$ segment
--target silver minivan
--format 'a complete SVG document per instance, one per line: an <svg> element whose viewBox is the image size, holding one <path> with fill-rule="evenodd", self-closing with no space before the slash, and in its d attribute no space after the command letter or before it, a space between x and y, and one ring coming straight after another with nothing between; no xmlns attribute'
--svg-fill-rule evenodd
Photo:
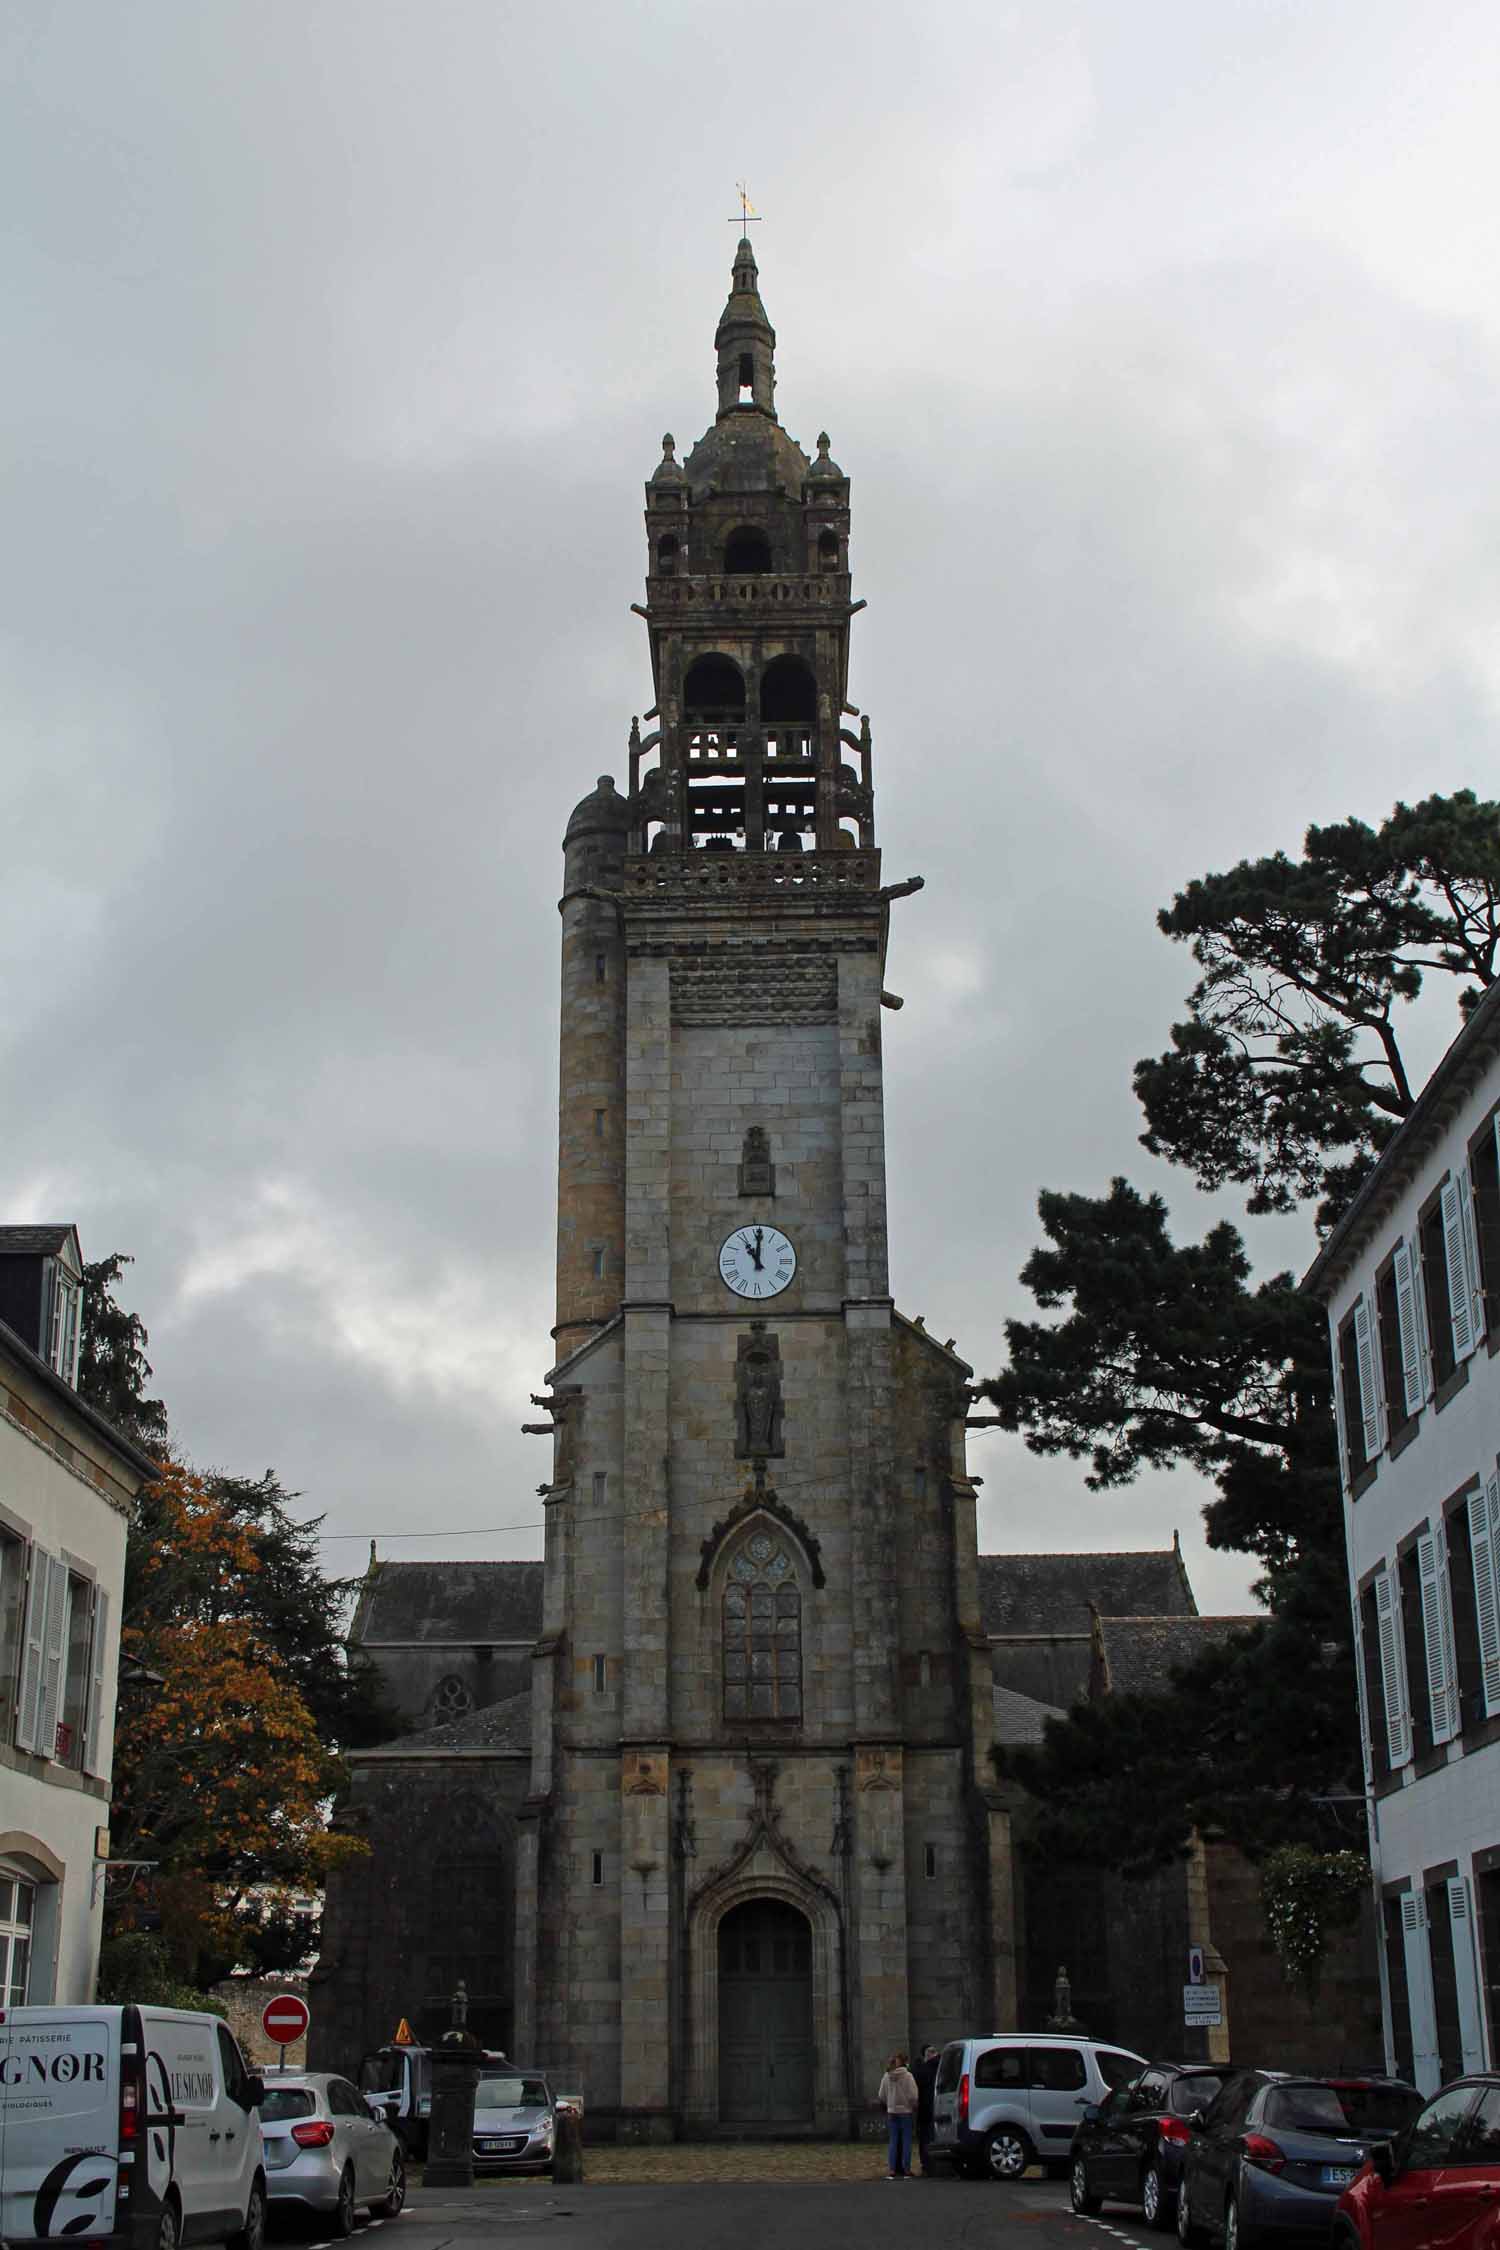
<svg viewBox="0 0 1500 2250"><path fill-rule="evenodd" d="M933 2099L933 2152L969 2174L1007 2181L1019 2179L1032 2162L1065 2171L1071 2140L1086 2105L1102 2103L1115 2087L1132 2081L1147 2067L1146 2058L1104 2042L1062 2035L1013 2033L949 2042L940 2056Z"/></svg>

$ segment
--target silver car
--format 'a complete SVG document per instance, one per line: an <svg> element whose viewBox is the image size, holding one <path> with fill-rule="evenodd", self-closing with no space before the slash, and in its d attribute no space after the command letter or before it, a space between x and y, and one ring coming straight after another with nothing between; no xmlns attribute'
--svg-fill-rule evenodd
<svg viewBox="0 0 1500 2250"><path fill-rule="evenodd" d="M551 2171L554 2153L556 2104L547 2080L541 2073L510 2069L499 2071L487 2068L476 2084L473 2153L475 2171Z"/></svg>
<svg viewBox="0 0 1500 2250"><path fill-rule="evenodd" d="M267 2187L272 2207L297 2208L319 2215L333 2237L346 2238L352 2233L358 2207L393 2218L403 2209L407 2192L401 2143L387 2125L374 2119L352 2083L334 2074L288 2070L264 2073L265 2095L259 2113Z"/></svg>

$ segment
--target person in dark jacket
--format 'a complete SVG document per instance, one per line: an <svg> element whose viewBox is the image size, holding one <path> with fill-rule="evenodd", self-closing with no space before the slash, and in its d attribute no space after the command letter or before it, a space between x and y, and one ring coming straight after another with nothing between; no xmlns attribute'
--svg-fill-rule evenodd
<svg viewBox="0 0 1500 2250"><path fill-rule="evenodd" d="M929 2043L912 2066L912 2075L916 2082L918 2093L918 2104L916 2120L916 2137L921 2176L932 2177L931 2147L933 2136L934 2090L939 2057L937 2048Z"/></svg>

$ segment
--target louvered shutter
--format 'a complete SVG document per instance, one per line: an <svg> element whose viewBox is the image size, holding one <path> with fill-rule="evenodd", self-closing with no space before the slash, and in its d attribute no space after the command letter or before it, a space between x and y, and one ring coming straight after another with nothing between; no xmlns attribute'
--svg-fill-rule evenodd
<svg viewBox="0 0 1500 2250"><path fill-rule="evenodd" d="M1423 1404L1431 1399L1435 1390L1435 1377L1426 1282L1419 1233L1413 1233L1408 1245L1413 1287L1413 1301L1417 1330L1420 1399Z"/></svg>
<svg viewBox="0 0 1500 2250"><path fill-rule="evenodd" d="M1393 1770L1408 1764L1412 1751L1410 1719L1406 1688L1399 1585L1395 1572L1382 1568L1375 1580L1381 1673L1385 1708L1389 1764Z"/></svg>
<svg viewBox="0 0 1500 2250"><path fill-rule="evenodd" d="M1461 1171L1457 1177L1445 1180L1440 1191L1442 1225L1447 1276L1447 1293L1455 1360L1466 1360L1474 1348L1471 1294L1465 1231L1462 1212L1463 1196L1467 1194L1467 1174Z"/></svg>
<svg viewBox="0 0 1500 2250"><path fill-rule="evenodd" d="M101 1725L107 1679L106 1667L108 1648L109 1598L103 1585L94 1587L91 1628L89 1689L83 1761L84 1771L94 1775L106 1775L110 1764L107 1744L104 1759L100 1762Z"/></svg>
<svg viewBox="0 0 1500 2250"><path fill-rule="evenodd" d="M1425 1898L1420 1891L1410 1890L1401 1895L1401 1913L1413 2051L1414 2077L1424 2095L1437 2091L1441 2076Z"/></svg>
<svg viewBox="0 0 1500 2250"><path fill-rule="evenodd" d="M1500 1586L1497 1582L1496 1528L1500 1523L1500 1477L1493 1475L1473 1497L1468 1512L1478 1638L1486 1717L1500 1714Z"/></svg>
<svg viewBox="0 0 1500 2250"><path fill-rule="evenodd" d="M1461 1167L1457 1175L1457 1183L1470 1303L1473 1341L1476 1349L1485 1334L1486 1322L1472 1178L1467 1167Z"/></svg>
<svg viewBox="0 0 1500 2250"><path fill-rule="evenodd" d="M1417 1548L1432 1737L1434 1746L1445 1742L1457 1731L1455 1683L1453 1677L1451 1621L1448 1612L1448 1596L1440 1536L1429 1530L1419 1536Z"/></svg>
<svg viewBox="0 0 1500 2250"><path fill-rule="evenodd" d="M1382 1449L1383 1439L1377 1364L1368 1300L1362 1294L1354 1303L1353 1330L1365 1460L1373 1460Z"/></svg>
<svg viewBox="0 0 1500 2250"><path fill-rule="evenodd" d="M1338 1337L1336 1333L1331 1342L1332 1370L1332 1389L1340 1469L1344 1479L1346 1492L1351 1481L1351 1469L1344 1403L1342 1361Z"/></svg>
<svg viewBox="0 0 1500 2250"><path fill-rule="evenodd" d="M66 1563L57 1557L49 1557L44 1651L37 1703L36 1742L37 1753L50 1759L56 1756L56 1731L62 1702L69 1623L69 1575Z"/></svg>
<svg viewBox="0 0 1500 2250"><path fill-rule="evenodd" d="M1417 1415L1423 1405L1423 1391L1416 1296L1417 1278L1412 1255L1405 1240L1397 1242L1393 1258L1393 1269L1405 1415Z"/></svg>
<svg viewBox="0 0 1500 2250"><path fill-rule="evenodd" d="M1453 1948L1463 2071L1482 2071L1486 2066L1472 1909L1467 1880L1461 1877L1448 1879L1446 1887Z"/></svg>
<svg viewBox="0 0 1500 2250"><path fill-rule="evenodd" d="M44 1662L46 1599L51 1557L35 1543L30 1547L19 1688L15 1721L16 1746L28 1752L37 1751L37 1707Z"/></svg>

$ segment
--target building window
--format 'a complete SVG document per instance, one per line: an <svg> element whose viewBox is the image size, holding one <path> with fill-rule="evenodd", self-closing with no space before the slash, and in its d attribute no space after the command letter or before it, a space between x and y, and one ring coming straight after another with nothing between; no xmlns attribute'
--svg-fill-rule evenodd
<svg viewBox="0 0 1500 2250"><path fill-rule="evenodd" d="M602 985L607 981L607 956L603 953L597 953L594 959L595 984Z"/></svg>
<svg viewBox="0 0 1500 2250"><path fill-rule="evenodd" d="M604 1882L604 1858L602 1852L595 1850L592 1855L592 1883L594 1887L601 1887Z"/></svg>
<svg viewBox="0 0 1500 2250"><path fill-rule="evenodd" d="M30 1548L14 1734L16 1746L35 1755L96 1772L108 1764L108 1744L101 1741L101 1720L106 1688L108 1600L104 1590L69 1568L66 1560L33 1544Z"/></svg>
<svg viewBox="0 0 1500 2250"><path fill-rule="evenodd" d="M1415 1550L1422 1631L1423 1671L1427 1686L1426 1715L1431 1741L1435 1747L1449 1741L1458 1731L1458 1684L1447 1542L1442 1521L1420 1534Z"/></svg>
<svg viewBox="0 0 1500 2250"><path fill-rule="evenodd" d="M58 1761L78 1768L83 1761L93 1663L96 1590L92 1582L70 1572L67 1585L67 1602L63 1644L63 1666L53 1754Z"/></svg>
<svg viewBox="0 0 1500 2250"><path fill-rule="evenodd" d="M8 1528L0 1524L0 1742L10 1743L14 1735L17 1710L17 1697L28 1552L26 1541Z"/></svg>
<svg viewBox="0 0 1500 2250"><path fill-rule="evenodd" d="M596 1508L601 1508L606 1504L607 1486L607 1471L595 1471L592 1477L592 1485L593 1503Z"/></svg>
<svg viewBox="0 0 1500 2250"><path fill-rule="evenodd" d="M36 1899L36 1887L24 1879L0 1870L0 2002L11 2008L24 2006L27 2002Z"/></svg>
<svg viewBox="0 0 1500 2250"><path fill-rule="evenodd" d="M607 1686L607 1657L600 1653L593 1656L593 1689L596 1694L605 1694Z"/></svg>
<svg viewBox="0 0 1500 2250"><path fill-rule="evenodd" d="M924 1847L924 1877L930 1881L936 1878L938 1870L938 1858L936 1846L929 1842Z"/></svg>
<svg viewBox="0 0 1500 2250"><path fill-rule="evenodd" d="M1390 1440L1398 1440L1415 1421L1423 1401L1417 1314L1417 1293L1411 1260L1405 1243L1400 1241L1377 1275L1375 1294L1380 1370Z"/></svg>
<svg viewBox="0 0 1500 2250"><path fill-rule="evenodd" d="M1422 1691L1426 1680L1426 1651L1418 1545L1414 1543L1399 1559L1394 1577L1399 1585L1398 1601L1412 1753L1419 1758L1433 1748L1433 1736L1429 1695Z"/></svg>
<svg viewBox="0 0 1500 2250"><path fill-rule="evenodd" d="M607 1251L601 1246L596 1246L592 1253L592 1266L593 1278L603 1280L606 1276L606 1269Z"/></svg>
<svg viewBox="0 0 1500 2250"><path fill-rule="evenodd" d="M605 1137L607 1110L601 1107L594 1110L594 1137L601 1140Z"/></svg>
<svg viewBox="0 0 1500 2250"><path fill-rule="evenodd" d="M431 1698L430 1711L435 1723L446 1724L466 1714L473 1706L473 1697L469 1689L461 1679L450 1674L440 1681Z"/></svg>
<svg viewBox="0 0 1500 2250"><path fill-rule="evenodd" d="M1467 1515L1482 1712L1489 1717L1500 1715L1500 1478L1491 1475L1469 1498Z"/></svg>
<svg viewBox="0 0 1500 2250"><path fill-rule="evenodd" d="M927 1494L927 1471L925 1466L917 1466L913 1471L913 1498L919 1503L925 1501Z"/></svg>
<svg viewBox="0 0 1500 2250"><path fill-rule="evenodd" d="M81 1278L55 1258L45 1263L43 1284L46 1294L43 1329L44 1347L43 1358L68 1383L76 1386L81 1320Z"/></svg>
<svg viewBox="0 0 1500 2250"><path fill-rule="evenodd" d="M801 1597L790 1556L770 1535L758 1532L739 1550L731 1564L722 1604L724 1718L800 1720L802 1713L801 1666Z"/></svg>
<svg viewBox="0 0 1500 2250"><path fill-rule="evenodd" d="M932 1660L931 1653L925 1650L919 1653L918 1666L918 1685L926 1689L932 1685Z"/></svg>
<svg viewBox="0 0 1500 2250"><path fill-rule="evenodd" d="M1445 1180L1422 1214L1419 1229L1423 1281L1435 1381L1440 1387L1471 1354L1482 1331L1484 1304L1473 1200L1467 1169L1460 1167L1457 1174Z"/></svg>
<svg viewBox="0 0 1500 2250"><path fill-rule="evenodd" d="M1412 1753L1412 1734L1400 1579L1396 1571L1383 1567L1376 1571L1361 1597L1361 1619L1374 1771L1378 1779L1409 1763Z"/></svg>

